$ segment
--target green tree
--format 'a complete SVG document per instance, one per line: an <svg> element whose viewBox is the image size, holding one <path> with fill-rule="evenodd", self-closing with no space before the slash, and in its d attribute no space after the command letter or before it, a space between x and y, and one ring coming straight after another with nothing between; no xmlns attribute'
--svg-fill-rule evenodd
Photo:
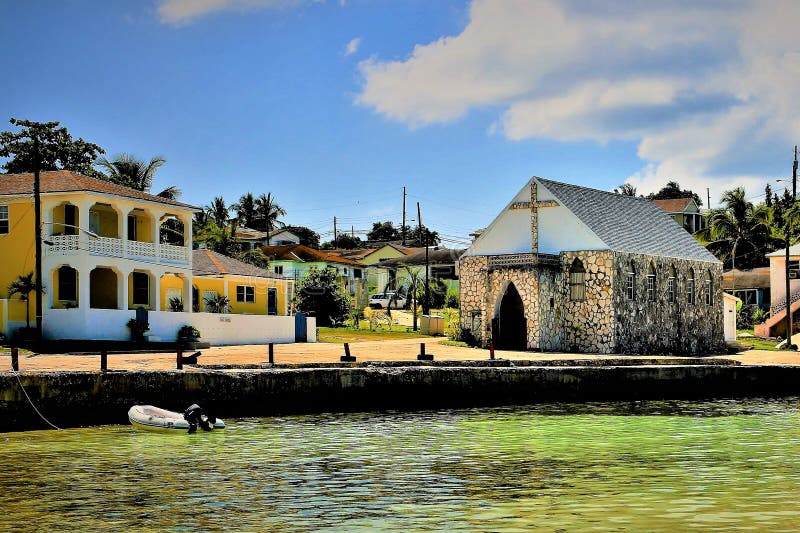
<svg viewBox="0 0 800 533"><path fill-rule="evenodd" d="M302 245L318 249L320 246L320 235L309 228L302 226L284 226L283 229L292 233L299 237L300 243Z"/></svg>
<svg viewBox="0 0 800 533"><path fill-rule="evenodd" d="M96 163L106 171L107 179L114 183L147 193L151 192L154 178L158 169L166 163L164 156L155 156L146 162L126 153L114 156L111 160L104 157L99 158ZM182 195L182 191L173 184L155 195L167 199L176 200Z"/></svg>
<svg viewBox="0 0 800 533"><path fill-rule="evenodd" d="M690 197L694 199L695 203L700 207L704 204L698 195L692 191L687 189L681 189L680 185L675 181L669 181L664 187L657 192L650 194L647 198L651 200L666 199L686 198Z"/></svg>
<svg viewBox="0 0 800 533"><path fill-rule="evenodd" d="M241 251L241 245L235 238L237 227L237 222L235 218L229 226L221 226L214 221L210 221L200 229L196 238L198 242L204 244L208 249L227 256L234 257L238 255Z"/></svg>
<svg viewBox="0 0 800 533"><path fill-rule="evenodd" d="M82 138L74 139L65 127L59 127L59 122L38 122L11 118L9 123L20 128L20 131L8 131L0 132L0 157L9 159L0 167L8 173L22 173L35 171L34 136L39 139L39 170L45 171L60 170L68 170L95 177L103 177L92 165L99 155L105 153L101 147Z"/></svg>
<svg viewBox="0 0 800 533"><path fill-rule="evenodd" d="M285 224L279 218L286 215L286 211L276 203L274 196L269 193L260 195L255 202L258 222L260 227L256 228L268 233L266 245L270 245L270 235L275 228L282 228Z"/></svg>
<svg viewBox="0 0 800 533"><path fill-rule="evenodd" d="M632 185L627 182L614 189L615 193L625 196L635 197L637 194L637 189Z"/></svg>
<svg viewBox="0 0 800 533"><path fill-rule="evenodd" d="M241 225L248 228L255 229L254 226L256 219L258 215L256 205L256 200L252 192L248 192L240 197L239 201L230 207L236 212Z"/></svg>
<svg viewBox="0 0 800 533"><path fill-rule="evenodd" d="M239 252L236 256L237 259L260 268L267 269L269 266L269 259L261 249L247 250L249 251Z"/></svg>
<svg viewBox="0 0 800 533"><path fill-rule="evenodd" d="M351 236L350 234L344 233L338 235L338 238L334 241L324 242L320 248L324 250L337 249L344 249L346 250L357 249L363 246L363 241L358 237Z"/></svg>
<svg viewBox="0 0 800 533"><path fill-rule="evenodd" d="M371 230L366 235L368 241L393 241L402 239L399 229L395 227L391 221L386 221L384 222L374 222Z"/></svg>
<svg viewBox="0 0 800 533"><path fill-rule="evenodd" d="M215 295L204 298L204 302L208 311L212 313L228 313L230 310L230 301L228 297L223 295L215 294Z"/></svg>
<svg viewBox="0 0 800 533"><path fill-rule="evenodd" d="M15 295L19 295L20 299L26 302L26 327L30 330L30 293L36 291L37 285L34 280L35 272L31 272L25 275L21 275L8 286L8 295L9 299Z"/></svg>
<svg viewBox="0 0 800 533"><path fill-rule="evenodd" d="M319 326L341 325L347 318L352 308L351 299L344 291L337 281L336 271L331 268L319 269L315 267L309 270L298 282L293 302L296 309L302 312L315 315Z"/></svg>
<svg viewBox="0 0 800 533"><path fill-rule="evenodd" d="M223 198L218 196L214 198L210 206L205 207L208 214L208 218L216 224L217 226L222 227L226 226L229 220L229 210Z"/></svg>
<svg viewBox="0 0 800 533"><path fill-rule="evenodd" d="M418 225L414 227L408 227L406 234L406 245L420 247L424 246L438 246L441 241L438 232L431 230L425 226L419 227Z"/></svg>
<svg viewBox="0 0 800 533"><path fill-rule="evenodd" d="M765 263L764 255L771 250L780 245L780 239L775 237L773 229L770 225L769 210L763 205L755 205L747 200L743 187L723 192L720 208L712 210L708 220L708 226L698 233L698 238L707 243L706 247L727 266L734 268L751 268Z"/></svg>

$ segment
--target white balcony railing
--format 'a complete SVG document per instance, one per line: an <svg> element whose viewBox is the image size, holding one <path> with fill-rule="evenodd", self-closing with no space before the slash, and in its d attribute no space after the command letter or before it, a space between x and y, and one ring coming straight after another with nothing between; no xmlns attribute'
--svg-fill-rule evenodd
<svg viewBox="0 0 800 533"><path fill-rule="evenodd" d="M190 251L188 247L126 240L106 237L90 237L78 235L58 235L44 237L49 244L46 248L47 255L75 255L83 252L111 257L127 258L170 263L188 263Z"/></svg>

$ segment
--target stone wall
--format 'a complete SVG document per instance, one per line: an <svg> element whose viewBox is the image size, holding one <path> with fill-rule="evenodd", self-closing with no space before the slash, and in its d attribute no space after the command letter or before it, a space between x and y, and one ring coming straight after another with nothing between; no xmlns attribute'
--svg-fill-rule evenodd
<svg viewBox="0 0 800 533"><path fill-rule="evenodd" d="M615 351L619 353L651 354L662 353L684 354L713 353L721 351L724 347L722 272L721 264L624 253L614 253L615 278L614 287L614 306L616 342ZM648 274L651 264L655 273L655 301L648 300ZM690 304L687 295L687 281L692 268L694 272L695 286L695 302ZM627 278L633 264L634 270L634 298L629 300L627 292ZM672 267L675 273L675 302L669 302L668 286ZM706 304L705 291L709 271L711 275L711 304Z"/></svg>
<svg viewBox="0 0 800 533"><path fill-rule="evenodd" d="M613 299L613 281L614 277L613 256L610 251L581 251L561 253L565 295L564 300L564 350L576 352L613 354L615 349ZM581 260L586 271L585 278L586 297L584 301L571 301L569 297L569 271L576 258Z"/></svg>
<svg viewBox="0 0 800 533"><path fill-rule="evenodd" d="M488 325L485 319L485 306L488 277L488 256L470 256L460 258L458 265L460 284L459 288L461 324L463 329L470 331L481 344L488 342Z"/></svg>

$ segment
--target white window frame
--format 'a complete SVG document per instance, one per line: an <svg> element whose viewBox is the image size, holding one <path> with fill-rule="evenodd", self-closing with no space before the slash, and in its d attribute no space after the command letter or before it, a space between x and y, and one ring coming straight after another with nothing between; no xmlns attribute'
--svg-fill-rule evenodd
<svg viewBox="0 0 800 533"><path fill-rule="evenodd" d="M648 302L656 302L656 274L648 274L647 279L647 290Z"/></svg>
<svg viewBox="0 0 800 533"><path fill-rule="evenodd" d="M8 205L0 205L0 235L5 235L10 233L10 210Z"/></svg>
<svg viewBox="0 0 800 533"><path fill-rule="evenodd" d="M628 272L626 282L626 294L627 300L631 301L635 299L635 272Z"/></svg>
<svg viewBox="0 0 800 533"><path fill-rule="evenodd" d="M676 280L675 276L670 276L668 279L668 292L667 290L668 298L668 303L675 303L676 299Z"/></svg>
<svg viewBox="0 0 800 533"><path fill-rule="evenodd" d="M237 302L242 303L255 303L255 287L251 285L236 285L236 298ZM242 290L240 294L240 289Z"/></svg>

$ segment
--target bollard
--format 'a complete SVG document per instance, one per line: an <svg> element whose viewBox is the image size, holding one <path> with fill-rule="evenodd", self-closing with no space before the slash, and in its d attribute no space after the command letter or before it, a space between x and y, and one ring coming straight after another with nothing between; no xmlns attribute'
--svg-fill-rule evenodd
<svg viewBox="0 0 800 533"><path fill-rule="evenodd" d="M433 361L433 355L431 354L426 354L425 349L425 343L420 343L420 352L417 357L418 360L423 361Z"/></svg>
<svg viewBox="0 0 800 533"><path fill-rule="evenodd" d="M274 365L274 345L273 343L269 343L268 348L268 361L269 365Z"/></svg>
<svg viewBox="0 0 800 533"><path fill-rule="evenodd" d="M494 344L492 340L489 345L490 356L490 360L494 360L495 359Z"/></svg>
<svg viewBox="0 0 800 533"><path fill-rule="evenodd" d="M183 367L183 350L180 346L177 350L177 369L182 371Z"/></svg>
<svg viewBox="0 0 800 533"><path fill-rule="evenodd" d="M107 371L107 350L101 350L100 355L100 366L101 372L103 372Z"/></svg>
<svg viewBox="0 0 800 533"><path fill-rule="evenodd" d="M12 368L14 371L18 371L19 369L18 352L18 348L16 347L12 347L11 350L11 364Z"/></svg>
<svg viewBox="0 0 800 533"><path fill-rule="evenodd" d="M340 361L343 362L355 362L357 357L351 356L350 352L349 343L344 343L344 345L345 355L340 357Z"/></svg>

